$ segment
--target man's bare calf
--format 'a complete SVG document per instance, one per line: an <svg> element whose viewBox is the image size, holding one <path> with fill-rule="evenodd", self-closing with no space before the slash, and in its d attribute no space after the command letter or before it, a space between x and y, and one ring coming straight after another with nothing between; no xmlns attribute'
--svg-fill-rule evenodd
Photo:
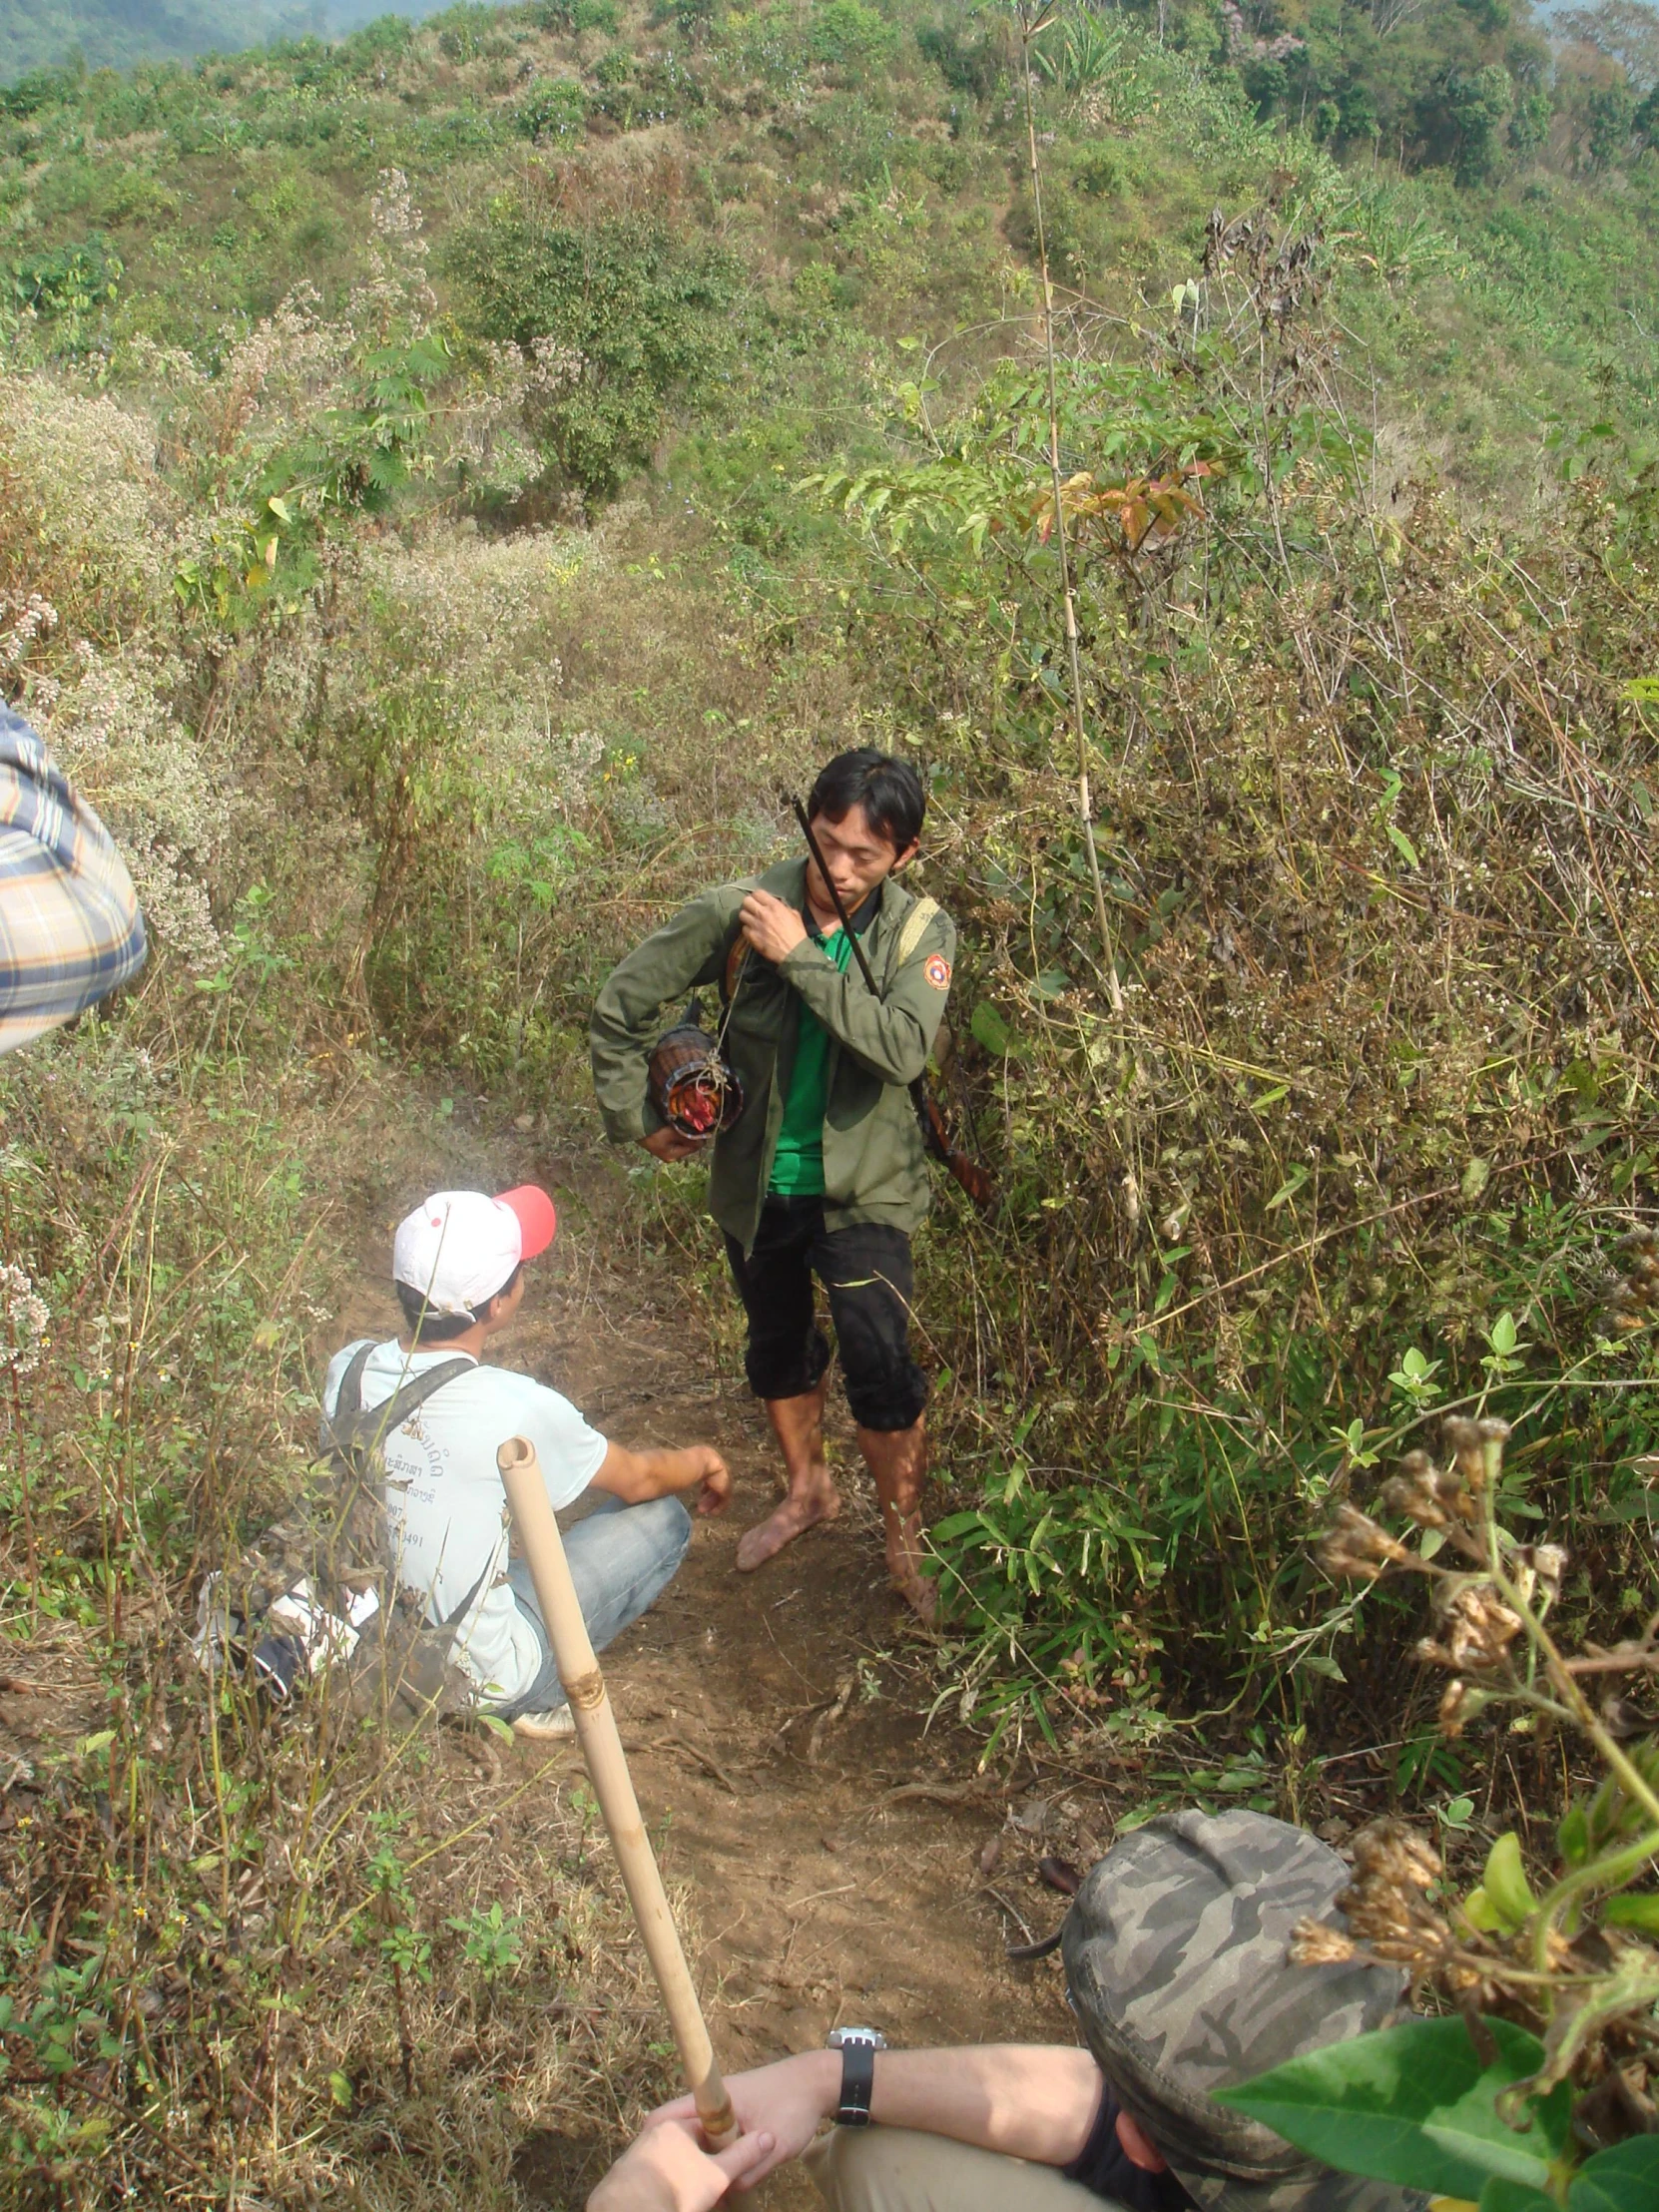
<svg viewBox="0 0 1659 2212"><path fill-rule="evenodd" d="M792 1398L766 1400L766 1409L784 1460L788 1489L786 1499L764 1520L745 1531L738 1548L736 1567L745 1573L758 1569L809 1528L838 1516L841 1501L825 1456L823 1421L827 1385L823 1382L812 1391Z"/></svg>
<svg viewBox="0 0 1659 2212"><path fill-rule="evenodd" d="M789 1494L770 1516L743 1533L736 1564L744 1573L756 1570L811 1527L837 1517L842 1503L823 1450L824 1383L814 1391L794 1398L767 1401L767 1410L785 1462ZM924 1624L931 1625L938 1609L934 1584L919 1571L923 1555L920 1498L927 1467L926 1421L918 1419L909 1429L893 1432L857 1428L859 1447L874 1481L882 1515L887 1565L894 1585Z"/></svg>
<svg viewBox="0 0 1659 2212"><path fill-rule="evenodd" d="M895 1587L925 1626L932 1626L937 1614L937 1593L933 1581L920 1572L923 1555L920 1501L927 1470L927 1438L924 1418L918 1418L910 1428L894 1432L857 1428L859 1446L874 1480L882 1516L887 1566Z"/></svg>

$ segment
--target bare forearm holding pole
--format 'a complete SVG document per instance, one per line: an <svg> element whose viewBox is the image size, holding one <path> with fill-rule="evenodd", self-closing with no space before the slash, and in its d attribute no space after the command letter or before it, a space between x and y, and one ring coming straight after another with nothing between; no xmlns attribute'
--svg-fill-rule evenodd
<svg viewBox="0 0 1659 2212"><path fill-rule="evenodd" d="M1100 2070L1086 2049L1042 2046L1002 2045L881 2052L876 2059L869 2111L878 2125L912 2129L1041 2164L1062 2165L1079 2155L1090 2134L1101 2097ZM839 2101L840 2054L826 2050L803 2053L732 2077L729 2090L746 2135L770 2133L776 2149L748 2178L749 2186L803 2151ZM690 2119L690 2100L682 2099L652 2114L646 2130Z"/></svg>
<svg viewBox="0 0 1659 2212"><path fill-rule="evenodd" d="M497 1464L574 1718L579 1743L669 2019L704 2136L717 2151L734 2142L739 2132L638 1806L605 1684L584 1620L534 1447L523 1437L510 1438L498 1448Z"/></svg>

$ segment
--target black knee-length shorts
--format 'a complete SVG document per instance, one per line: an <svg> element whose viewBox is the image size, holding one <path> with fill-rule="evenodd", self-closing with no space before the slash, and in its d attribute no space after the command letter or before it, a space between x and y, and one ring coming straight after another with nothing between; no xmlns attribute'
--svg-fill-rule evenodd
<svg viewBox="0 0 1659 2212"><path fill-rule="evenodd" d="M908 1235L889 1226L863 1224L829 1231L821 1198L767 1198L754 1248L746 1257L736 1238L726 1237L730 1267L748 1318L747 1375L752 1391L764 1400L802 1395L817 1387L829 1365L830 1347L815 1318L814 1275L826 1286L838 1349L848 1404L856 1424L881 1433L904 1430L920 1417L927 1399L927 1381L909 1353L908 1320L913 1291L913 1269Z"/></svg>

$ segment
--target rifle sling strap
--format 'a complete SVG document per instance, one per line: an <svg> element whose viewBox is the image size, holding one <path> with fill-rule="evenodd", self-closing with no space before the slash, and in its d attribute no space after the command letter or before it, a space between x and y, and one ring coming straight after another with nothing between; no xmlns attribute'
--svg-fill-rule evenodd
<svg viewBox="0 0 1659 2212"><path fill-rule="evenodd" d="M897 941L892 966L894 972L903 967L916 951L926 930L939 911L938 902L929 895L916 900L904 922ZM723 1004L729 1005L736 995L751 949L740 927L736 927L726 953L721 979Z"/></svg>

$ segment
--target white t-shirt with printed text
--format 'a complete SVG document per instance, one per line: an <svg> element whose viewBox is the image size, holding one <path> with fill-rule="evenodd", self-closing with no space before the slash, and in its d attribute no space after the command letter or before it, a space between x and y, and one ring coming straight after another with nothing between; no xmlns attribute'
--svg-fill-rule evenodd
<svg viewBox="0 0 1659 2212"><path fill-rule="evenodd" d="M495 1456L500 1443L517 1434L533 1443L553 1509L569 1506L589 1484L606 1455L607 1441L562 1394L522 1375L472 1361L472 1372L452 1378L381 1440L387 1477L383 1492L392 1565L404 1586L427 1594L429 1621L441 1625L465 1607L451 1652L490 1704L507 1705L527 1693L542 1665L542 1650L507 1581L509 1514ZM405 1354L395 1340L374 1346L361 1378L361 1406L370 1410L429 1369L469 1355L441 1345ZM345 1370L365 1340L358 1340L334 1356L324 1382L323 1406L331 1414Z"/></svg>

